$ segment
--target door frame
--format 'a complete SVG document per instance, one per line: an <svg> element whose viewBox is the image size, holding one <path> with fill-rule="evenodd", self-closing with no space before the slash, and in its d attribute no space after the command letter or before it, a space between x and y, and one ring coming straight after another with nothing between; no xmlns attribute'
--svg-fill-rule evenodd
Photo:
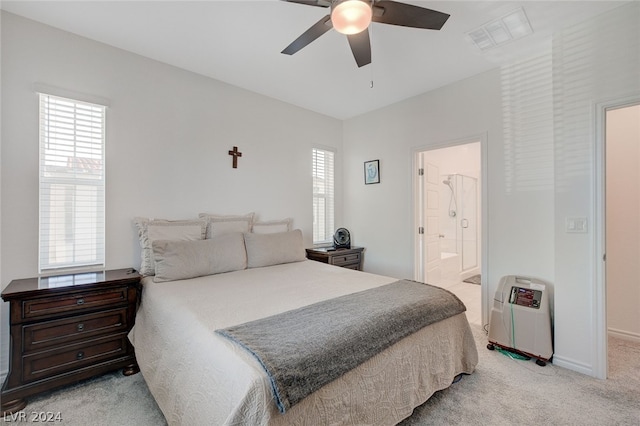
<svg viewBox="0 0 640 426"><path fill-rule="evenodd" d="M593 298L593 333L594 339L593 362L593 375L600 379L606 379L608 372L608 344L606 271L606 263L605 259L606 251L606 117L607 111L628 107L640 104L640 93L636 95L600 102L595 105L595 132L596 138L594 149L594 186L592 192L595 200L593 213L594 221L594 270L595 282Z"/></svg>
<svg viewBox="0 0 640 426"><path fill-rule="evenodd" d="M480 142L481 157L480 162L480 174L481 198L480 203L481 219L479 232L481 252L481 308L483 324L488 324L488 317L490 310L489 302L492 298L489 292L488 280L490 276L488 261L488 159L488 134L486 132L460 138L412 147L410 160L411 170L413 220L412 223L413 227L412 232L414 236L413 246L414 260L414 280L421 280L422 267L421 260L422 248L418 229L420 225L419 204L422 200L422 195L419 191L421 187L418 172L419 153L426 151Z"/></svg>

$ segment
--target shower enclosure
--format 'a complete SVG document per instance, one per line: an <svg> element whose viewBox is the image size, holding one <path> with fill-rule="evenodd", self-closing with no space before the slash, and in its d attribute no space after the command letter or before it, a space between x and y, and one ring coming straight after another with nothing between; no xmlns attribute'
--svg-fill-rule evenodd
<svg viewBox="0 0 640 426"><path fill-rule="evenodd" d="M450 174L442 176L442 182L445 187L441 192L441 235L441 256L444 276L458 274L464 279L479 272L478 199L478 187L476 178L460 174Z"/></svg>

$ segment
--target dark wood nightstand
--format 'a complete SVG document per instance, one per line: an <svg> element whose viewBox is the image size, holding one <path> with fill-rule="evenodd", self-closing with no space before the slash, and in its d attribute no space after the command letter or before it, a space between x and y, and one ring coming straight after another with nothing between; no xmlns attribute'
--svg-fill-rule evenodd
<svg viewBox="0 0 640 426"><path fill-rule="evenodd" d="M356 270L362 270L363 256L364 247L353 247L349 249L335 249L331 247L319 247L317 248L306 248L307 258L313 260L334 265Z"/></svg>
<svg viewBox="0 0 640 426"><path fill-rule="evenodd" d="M20 410L26 406L26 398L32 395L121 368L125 375L136 374L138 370L133 349L127 337L134 323L140 292L140 275L131 268L90 273L84 273L61 276L13 280L2 292L2 299L10 304L10 349L9 372L1 391L2 400L1 409L4 414Z"/></svg>

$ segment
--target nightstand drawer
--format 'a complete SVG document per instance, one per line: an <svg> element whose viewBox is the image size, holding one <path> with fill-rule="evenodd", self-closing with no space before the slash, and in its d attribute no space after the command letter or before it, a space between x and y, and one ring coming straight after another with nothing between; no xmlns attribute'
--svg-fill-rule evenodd
<svg viewBox="0 0 640 426"><path fill-rule="evenodd" d="M65 344L79 340L86 339L105 334L114 334L128 330L127 317L127 307L118 309L89 314L75 316L71 318L60 319L23 326L23 351L28 352L57 345Z"/></svg>
<svg viewBox="0 0 640 426"><path fill-rule="evenodd" d="M359 264L360 262L360 253L351 253L343 255L335 254L331 259L331 263L338 266L343 266L354 263Z"/></svg>
<svg viewBox="0 0 640 426"><path fill-rule="evenodd" d="M48 377L54 374L58 374L79 369L85 366L92 366L104 360L110 360L119 355L127 356L127 333L122 333L117 335L66 346L62 348L41 352L31 355L22 356L23 363L22 367L23 375L23 382L30 382L42 378Z"/></svg>
<svg viewBox="0 0 640 426"><path fill-rule="evenodd" d="M347 269L359 270L360 268L360 263L358 262L354 263L347 264L339 265L340 266Z"/></svg>
<svg viewBox="0 0 640 426"><path fill-rule="evenodd" d="M112 305L123 304L127 303L127 286L104 290L82 292L71 294L26 300L22 302L22 319L39 318L64 313L79 312Z"/></svg>
<svg viewBox="0 0 640 426"><path fill-rule="evenodd" d="M362 270L363 254L364 248L360 247L357 247L337 249L329 247L319 247L315 248L307 248L306 253L308 259L350 269Z"/></svg>

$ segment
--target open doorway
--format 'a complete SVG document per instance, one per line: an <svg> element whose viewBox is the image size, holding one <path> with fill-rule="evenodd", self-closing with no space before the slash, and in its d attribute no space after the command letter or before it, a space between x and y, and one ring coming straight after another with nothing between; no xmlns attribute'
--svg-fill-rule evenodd
<svg viewBox="0 0 640 426"><path fill-rule="evenodd" d="M639 327L637 306L640 301L640 286L637 282L637 275L629 282L628 267L637 268L637 256L640 251L640 224L636 215L639 211L635 200L640 200L640 158L640 121L639 117L640 97L635 96L601 103L596 106L595 178L594 193L595 203L594 226L595 247L594 258L596 281L593 330L596 343L593 354L594 376L605 380L612 372L609 365L610 349L607 343L611 335L635 346L640 345L640 329L625 326L632 323L635 317L635 327ZM615 311L628 312L628 303L636 305L630 317L619 317ZM629 240L634 241L633 246L626 250L621 243ZM631 262L624 262L626 257L637 255Z"/></svg>
<svg viewBox="0 0 640 426"><path fill-rule="evenodd" d="M616 353L615 346L625 345L624 341L640 343L640 311L638 307L640 300L640 261L640 185L640 103L605 108L604 122L605 160L604 180L605 240L606 265L604 277L606 293L606 333L608 341L606 355L610 366L612 356ZM607 373L611 372L609 367Z"/></svg>
<svg viewBox="0 0 640 426"><path fill-rule="evenodd" d="M415 160L418 170L415 201L416 207L415 211L418 234L416 240L416 279L431 284L448 289L458 296L467 306L467 316L470 322L482 325L482 275L481 212L482 178L481 141L477 139L431 149L424 148L415 152Z"/></svg>

